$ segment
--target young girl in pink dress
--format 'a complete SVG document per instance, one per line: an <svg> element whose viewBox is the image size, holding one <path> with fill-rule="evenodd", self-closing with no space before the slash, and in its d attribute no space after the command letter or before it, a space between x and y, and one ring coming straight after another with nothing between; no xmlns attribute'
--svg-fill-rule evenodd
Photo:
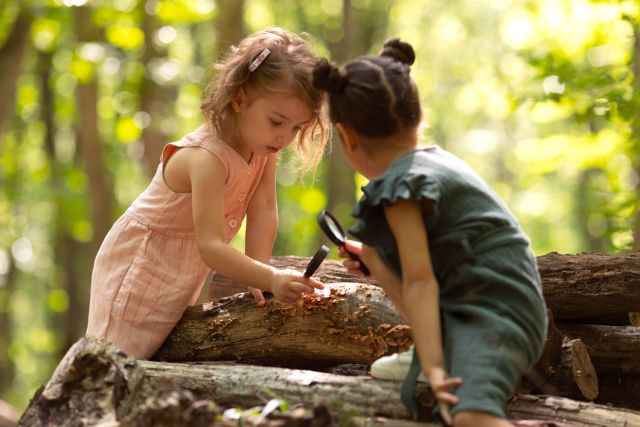
<svg viewBox="0 0 640 427"><path fill-rule="evenodd" d="M279 270L268 265L278 226L275 177L277 153L295 140L297 149L312 166L321 158L326 138L326 124L321 112L323 96L311 83L311 72L318 59L302 38L277 28L270 28L246 38L217 66L219 72L216 80L209 87L202 107L206 120L200 128L164 148L157 171L149 186L117 221L106 237L98 253L93 267L87 335L103 337L130 355L146 359L154 354L178 321L187 306L196 302L210 268L237 282L248 285L260 305L264 303L263 291L269 291L282 301L295 302L304 294L324 287L320 282L294 270ZM245 255L227 244L237 232L246 214L247 220Z"/></svg>

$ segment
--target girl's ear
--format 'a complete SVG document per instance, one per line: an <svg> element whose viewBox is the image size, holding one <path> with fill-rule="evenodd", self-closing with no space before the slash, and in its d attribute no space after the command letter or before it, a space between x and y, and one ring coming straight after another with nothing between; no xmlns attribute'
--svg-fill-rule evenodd
<svg viewBox="0 0 640 427"><path fill-rule="evenodd" d="M240 88L232 100L231 103L233 110L237 113L243 110L246 106L247 101L247 97L246 93L243 88Z"/></svg>
<svg viewBox="0 0 640 427"><path fill-rule="evenodd" d="M337 129L344 147L348 152L354 151L357 147L358 144L356 135L351 128L345 126L341 123L336 123L335 127Z"/></svg>

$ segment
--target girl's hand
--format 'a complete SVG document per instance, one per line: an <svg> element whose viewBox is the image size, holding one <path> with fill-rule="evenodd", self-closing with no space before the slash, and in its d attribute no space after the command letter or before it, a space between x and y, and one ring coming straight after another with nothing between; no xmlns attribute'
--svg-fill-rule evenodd
<svg viewBox="0 0 640 427"><path fill-rule="evenodd" d="M453 378L449 378L447 372L441 367L432 368L430 372L425 374L428 380L434 396L438 401L440 408L440 413L445 423L448 425L452 425L452 420L450 412L450 406L459 403L459 398L450 392L451 389L461 384L463 380L459 377Z"/></svg>
<svg viewBox="0 0 640 427"><path fill-rule="evenodd" d="M347 259L343 262L343 266L347 269L349 274L365 277L372 280L376 280L375 272L379 269L381 265L384 265L377 252L374 248L353 240L347 240L345 243L346 248L351 252L359 257L362 261L369 269L371 274L368 277L363 275L360 269L360 262L350 259L349 256L344 247L339 247L339 256Z"/></svg>
<svg viewBox="0 0 640 427"><path fill-rule="evenodd" d="M275 271L271 283L270 290L276 298L284 302L291 303L297 302L304 294L313 294L315 289L324 289L324 285L315 278L305 278L302 273L295 270L285 269Z"/></svg>
<svg viewBox="0 0 640 427"><path fill-rule="evenodd" d="M249 287L248 288L248 289L252 294L256 302L256 306L261 306L265 305L266 301L264 296L261 290L257 288Z"/></svg>

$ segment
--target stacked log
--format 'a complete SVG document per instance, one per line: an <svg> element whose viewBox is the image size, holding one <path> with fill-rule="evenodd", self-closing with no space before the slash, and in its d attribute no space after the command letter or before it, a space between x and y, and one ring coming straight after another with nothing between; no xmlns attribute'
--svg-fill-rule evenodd
<svg viewBox="0 0 640 427"><path fill-rule="evenodd" d="M640 252L617 255L586 253L574 255L551 253L537 258L543 285L544 298L565 341L578 339L585 345L597 376L598 394L593 400L599 403L635 409L640 409L640 326L633 325L640 311Z"/></svg>
<svg viewBox="0 0 640 427"><path fill-rule="evenodd" d="M22 426L78 425L167 426L215 426L258 425L268 427L313 426L328 427L353 421L352 425L422 426L434 424L402 422L410 417L408 411L400 401L400 382L379 380L366 376L344 376L313 371L230 363L211 363L189 364L134 360L101 339L86 337L75 344L60 363L49 382L38 391L20 420ZM517 425L538 426L591 426L640 425L640 412L555 397L516 395L506 406L507 414ZM312 415L306 418L294 410L286 414L264 415L248 417L239 423L223 419L223 407L234 406L245 408L265 405L274 395L298 409L312 406ZM419 402L425 419L429 419L428 411L434 402L425 383L420 385L419 395L430 397Z"/></svg>
<svg viewBox="0 0 640 427"><path fill-rule="evenodd" d="M361 373L379 356L405 350L411 344L410 330L375 283L346 274L339 261L325 261L316 275L329 289L306 297L296 304L284 304L268 297L266 306L258 307L243 286L213 275L210 288L214 302L189 308L152 361L135 361L102 342L88 339L79 342L62 361L48 385L36 395L21 421L21 425L46 425L65 416L82 417L103 423L120 422L124 425L210 425L212 419L220 421L221 407L248 407L263 404L275 395L293 405L307 405L277 420L272 417L244 421L244 425L286 426L291 425L313 425L336 425L346 419L354 425L427 425L408 422L409 414L399 400L399 382L374 379ZM525 376L520 392L505 407L510 418L517 425L593 426L640 425L640 388L640 326L631 323L640 311L640 253L611 256L599 254L562 255L553 253L537 258L550 320L544 353L537 365ZM426 384L420 385L418 396L424 420L429 420L433 399ZM309 259L294 257L273 258L274 266L304 269ZM356 376L330 374L330 372L356 372Z"/></svg>
<svg viewBox="0 0 640 427"><path fill-rule="evenodd" d="M629 326L631 316L640 310L640 253L617 255L592 254L564 255L551 253L538 258L544 296L549 312L549 327L544 353L536 367L524 379L521 391L541 393L640 409L640 326ZM244 290L244 286L214 275L210 284L210 296L226 308L223 315L238 319L248 317L251 321L239 323L222 340L204 340L192 333L203 325L224 321L211 310L195 308L189 311L156 356L159 360L172 361L186 360L181 355L186 342L198 343L193 351L202 353L199 357L190 356L190 360L232 360L291 367L325 367L335 353L334 362L369 364L379 356L403 349L409 344L410 331L375 284L363 278L347 275L339 261L325 261L316 276L325 283L337 283L344 300L339 308L339 316L353 314L356 319L344 328L335 328L335 319L322 317L333 310L315 311L313 317L303 310L294 313L288 328L277 331L269 331L269 310L253 306L249 294L226 296ZM265 350L271 360L264 360L252 350L221 353L223 349L247 341L246 332L249 328L255 335L249 340ZM272 260L274 266L304 269L308 260L296 257L279 257ZM290 346L294 346L297 360L293 360L284 348L276 348L284 334L288 337ZM326 307L336 301L323 301L322 297L314 296L312 305ZM337 354L347 343L351 344L351 355ZM321 356L310 349L326 343ZM364 311L355 307L369 307L364 317L359 315ZM385 337L385 331L393 331L394 337ZM203 345L217 352L199 350ZM236 335L238 329L246 330L244 334ZM324 337L334 337L333 341L326 342ZM358 346L358 338L367 345ZM303 301L302 307L310 305Z"/></svg>

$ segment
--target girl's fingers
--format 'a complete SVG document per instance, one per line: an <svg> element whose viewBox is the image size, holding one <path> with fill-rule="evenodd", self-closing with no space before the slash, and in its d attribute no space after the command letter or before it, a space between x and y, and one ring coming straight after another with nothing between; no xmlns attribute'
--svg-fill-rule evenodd
<svg viewBox="0 0 640 427"><path fill-rule="evenodd" d="M254 297L255 301L256 299L257 306L261 306L265 304L267 302L266 301L263 294L261 290L256 288L250 287L248 287L249 291L251 292Z"/></svg>
<svg viewBox="0 0 640 427"><path fill-rule="evenodd" d="M451 416L449 410L449 405L443 402L439 402L440 404L440 415L445 423L445 424L449 426L452 425L452 421Z"/></svg>
<svg viewBox="0 0 640 427"><path fill-rule="evenodd" d="M314 278L309 278L307 282L313 288L323 290L325 287L322 282Z"/></svg>
<svg viewBox="0 0 640 427"><path fill-rule="evenodd" d="M441 402L445 402L452 405L459 403L459 398L456 396L450 393L445 392L441 392L436 394L437 399Z"/></svg>
<svg viewBox="0 0 640 427"><path fill-rule="evenodd" d="M351 250L361 250L362 246L363 246L362 242L357 241L353 240L346 240L345 245Z"/></svg>
<svg viewBox="0 0 640 427"><path fill-rule="evenodd" d="M458 386L462 383L462 378L458 377L454 377L456 378L448 378L443 380L438 384L434 387L432 385L432 388L434 392L441 391L445 391L449 389L450 388Z"/></svg>

